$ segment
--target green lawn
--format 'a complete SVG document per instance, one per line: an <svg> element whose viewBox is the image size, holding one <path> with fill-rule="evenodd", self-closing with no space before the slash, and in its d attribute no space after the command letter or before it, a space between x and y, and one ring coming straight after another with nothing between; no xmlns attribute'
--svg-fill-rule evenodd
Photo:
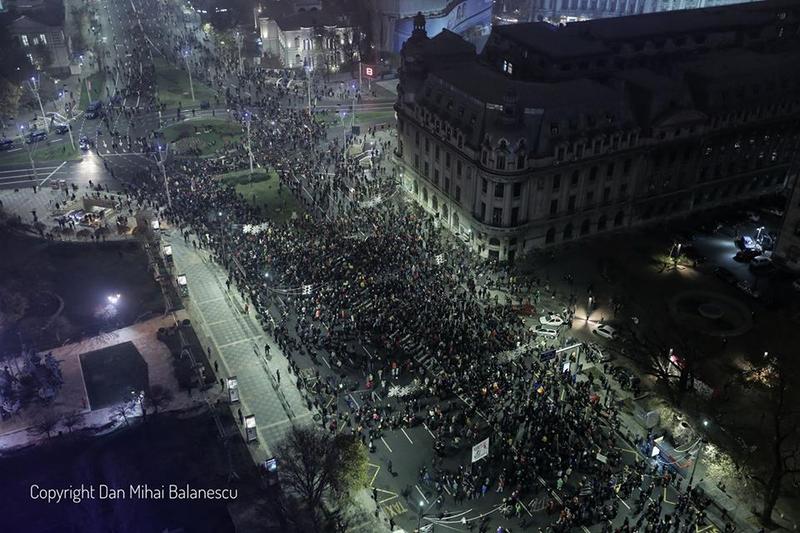
<svg viewBox="0 0 800 533"><path fill-rule="evenodd" d="M90 102L99 99L101 100L106 98L105 83L105 73L101 72L96 72L88 77L91 87L91 94L87 90L87 85L85 81L81 84L81 93L78 111L82 111L85 110Z"/></svg>
<svg viewBox="0 0 800 533"><path fill-rule="evenodd" d="M33 158L35 162L48 161L80 160L82 156L81 152L77 149L72 149L68 137L65 137L63 141L49 146L41 143L33 150ZM22 149L15 152L0 155L0 163L4 164L19 163L28 163L30 160L28 150L32 146L23 144L19 140Z"/></svg>
<svg viewBox="0 0 800 533"><path fill-rule="evenodd" d="M277 175L273 169L267 171L263 169L256 169L252 178L249 174L249 169L218 175L217 177L234 186L237 192L241 194L249 203L262 209L266 217L273 221L280 223L289 220L294 212L299 216L303 210L286 186L280 187Z"/></svg>
<svg viewBox="0 0 800 533"><path fill-rule="evenodd" d="M243 135L239 124L230 119L209 119L187 120L163 128L164 137L167 142L173 143L172 149L176 155L187 155L200 157L210 155L224 148L229 144L236 144L240 143Z"/></svg>
<svg viewBox="0 0 800 533"><path fill-rule="evenodd" d="M156 69L156 83L158 91L158 98L161 103L165 103L169 107L176 107L179 101L183 107L192 103L188 74L184 69L179 69L172 65L162 58L157 57L153 59ZM193 84L195 96L195 102L199 103L204 100L213 101L215 93L212 89L197 80L193 79Z"/></svg>
<svg viewBox="0 0 800 533"><path fill-rule="evenodd" d="M394 110L383 110L379 111L372 111L356 112L356 124L371 123L369 124L380 123L384 123L395 124Z"/></svg>

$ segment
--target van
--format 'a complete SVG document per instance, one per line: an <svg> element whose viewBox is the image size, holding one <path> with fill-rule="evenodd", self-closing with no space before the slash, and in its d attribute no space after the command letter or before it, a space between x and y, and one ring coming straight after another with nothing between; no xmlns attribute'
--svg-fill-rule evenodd
<svg viewBox="0 0 800 533"><path fill-rule="evenodd" d="M103 106L102 101L98 100L91 102L87 107L85 115L87 119L93 119L97 118L102 115L102 110Z"/></svg>

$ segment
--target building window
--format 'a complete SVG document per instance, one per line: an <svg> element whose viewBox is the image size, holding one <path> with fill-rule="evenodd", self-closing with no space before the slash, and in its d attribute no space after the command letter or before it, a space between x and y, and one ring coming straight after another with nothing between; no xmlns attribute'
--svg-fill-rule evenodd
<svg viewBox="0 0 800 533"><path fill-rule="evenodd" d="M606 178L609 179L613 177L614 169L614 163L609 163L607 167Z"/></svg>
<svg viewBox="0 0 800 533"><path fill-rule="evenodd" d="M39 37L41 44L46 45L47 45L47 40L45 34L40 34Z"/></svg>
<svg viewBox="0 0 800 533"><path fill-rule="evenodd" d="M572 238L573 232L573 227L571 223L568 223L565 227L563 231L563 238L564 240L568 240Z"/></svg>
<svg viewBox="0 0 800 533"><path fill-rule="evenodd" d="M587 218L582 222L580 230L580 235L583 236L588 234L590 229L590 222Z"/></svg>
<svg viewBox="0 0 800 533"><path fill-rule="evenodd" d="M521 185L523 185L519 182L517 182L513 184L513 196L514 198L518 198L521 194Z"/></svg>
<svg viewBox="0 0 800 533"><path fill-rule="evenodd" d="M439 180L439 170L440 169L436 168L434 170L434 181L438 186Z"/></svg>
<svg viewBox="0 0 800 533"><path fill-rule="evenodd" d="M456 166L457 176L459 178L461 178L462 174L462 164L461 160L457 160Z"/></svg>
<svg viewBox="0 0 800 533"><path fill-rule="evenodd" d="M523 169L525 166L525 154L520 152L517 156L517 169Z"/></svg>
<svg viewBox="0 0 800 533"><path fill-rule="evenodd" d="M506 166L506 161L505 154L503 153L498 153L496 159L496 168L500 170L504 170Z"/></svg>
<svg viewBox="0 0 800 533"><path fill-rule="evenodd" d="M429 175L429 165L428 161L425 161L424 164L424 170L423 174L427 179Z"/></svg>
<svg viewBox="0 0 800 533"><path fill-rule="evenodd" d="M428 154L429 154L430 148L430 143L428 138L426 136L425 141L425 153Z"/></svg>
<svg viewBox="0 0 800 533"><path fill-rule="evenodd" d="M22 34L20 37L21 37L21 39L23 46L29 46L29 41L27 35Z"/></svg>
<svg viewBox="0 0 800 533"><path fill-rule="evenodd" d="M486 194L488 189L488 184L486 179L484 178L482 178L482 193Z"/></svg>
<svg viewBox="0 0 800 533"><path fill-rule="evenodd" d="M551 199L550 210L550 215L553 216L557 214L558 210L558 199L553 199L552 201Z"/></svg>
<svg viewBox="0 0 800 533"><path fill-rule="evenodd" d="M503 64L503 71L509 75L513 75L513 64L510 62L504 59Z"/></svg>
<svg viewBox="0 0 800 533"><path fill-rule="evenodd" d="M444 190L447 192L449 192L450 188L450 179L449 177L445 177L444 184Z"/></svg>
<svg viewBox="0 0 800 533"><path fill-rule="evenodd" d="M414 156L414 168L418 170L419 168L419 156L420 155L416 154Z"/></svg>
<svg viewBox="0 0 800 533"><path fill-rule="evenodd" d="M485 219L486 213L486 205L483 201L481 204L480 219L482 221L486 220Z"/></svg>
<svg viewBox="0 0 800 533"><path fill-rule="evenodd" d="M556 174L558 175L554 175L552 185L552 191L554 192L558 192L560 188L560 182L561 174Z"/></svg>
<svg viewBox="0 0 800 533"><path fill-rule="evenodd" d="M627 158L624 162L623 167L623 175L628 176L631 168L632 160Z"/></svg>
<svg viewBox="0 0 800 533"><path fill-rule="evenodd" d="M451 156L449 152L446 152L445 157L445 166L446 168L450 168L451 164ZM437 148L437 153L438 151L438 146ZM438 153L437 156L438 158Z"/></svg>
<svg viewBox="0 0 800 533"><path fill-rule="evenodd" d="M570 195L568 199L568 212L570 212L571 213L575 211L576 200L576 196L574 195Z"/></svg>
<svg viewBox="0 0 800 533"><path fill-rule="evenodd" d="M457 185L455 189L455 196L456 202L460 203L461 201L461 190L460 186Z"/></svg>
<svg viewBox="0 0 800 533"><path fill-rule="evenodd" d="M519 213L519 209L518 207L514 207L512 208L511 219L511 224L512 226L517 224L518 223Z"/></svg>
<svg viewBox="0 0 800 533"><path fill-rule="evenodd" d="M603 197L603 201L606 202L610 201L611 193L611 189L610 187L606 187L604 190Z"/></svg>
<svg viewBox="0 0 800 533"><path fill-rule="evenodd" d="M440 156L440 148L438 144L435 146L434 153L434 158L438 163Z"/></svg>
<svg viewBox="0 0 800 533"><path fill-rule="evenodd" d="M492 220L492 224L495 225L501 225L502 223L502 208L493 208Z"/></svg>
<svg viewBox="0 0 800 533"><path fill-rule="evenodd" d="M495 185L494 192L494 196L497 198L503 198L504 194L504 184L502 183L498 183L496 184Z"/></svg>
<svg viewBox="0 0 800 533"><path fill-rule="evenodd" d="M572 172L571 177L570 184L573 188L574 187L578 185L579 177L579 173L577 170Z"/></svg>
<svg viewBox="0 0 800 533"><path fill-rule="evenodd" d="M555 228L550 227L547 232L545 240L546 244L549 244L554 242L555 238Z"/></svg>
<svg viewBox="0 0 800 533"><path fill-rule="evenodd" d="M590 168L589 181L593 183L596 179L598 170L598 167L594 166Z"/></svg>

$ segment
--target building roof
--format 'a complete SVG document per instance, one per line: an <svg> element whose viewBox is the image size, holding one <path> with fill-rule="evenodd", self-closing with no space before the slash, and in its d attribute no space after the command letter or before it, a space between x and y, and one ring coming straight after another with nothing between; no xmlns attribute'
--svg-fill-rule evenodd
<svg viewBox="0 0 800 533"><path fill-rule="evenodd" d="M491 30L497 34L508 38L527 48L552 57L566 57L590 55L607 52L609 50L603 44L595 40L584 38L578 35L568 34L564 31L565 27L559 27L543 22L517 24L496 26Z"/></svg>
<svg viewBox="0 0 800 533"><path fill-rule="evenodd" d="M422 45L422 52L429 57L453 56L464 55L474 56L476 51L475 46L466 41L458 35L450 30L444 29L434 37L425 41Z"/></svg>
<svg viewBox="0 0 800 533"><path fill-rule="evenodd" d="M770 0L772 1L730 5L700 9L690 9L632 15L628 16L605 18L569 23L562 29L566 33L577 36L589 36L604 41L628 40L679 33L701 33L711 30L719 31L730 28L761 26L774 19L776 15L773 8L784 6L796 6L796 0Z"/></svg>
<svg viewBox="0 0 800 533"><path fill-rule="evenodd" d="M42 31L47 31L60 28L57 26L52 26L39 21L27 15L22 15L14 20L11 24L12 31L16 33L30 33Z"/></svg>
<svg viewBox="0 0 800 533"><path fill-rule="evenodd" d="M281 16L274 17L280 29L285 31L298 30L302 28L310 28L318 26L348 26L340 20L340 17L331 11L324 10L320 11L315 10L313 11L307 11Z"/></svg>

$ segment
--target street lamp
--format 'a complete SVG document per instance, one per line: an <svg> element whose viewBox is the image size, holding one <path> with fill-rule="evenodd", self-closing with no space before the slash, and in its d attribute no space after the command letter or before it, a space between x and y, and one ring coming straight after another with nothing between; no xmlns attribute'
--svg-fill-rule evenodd
<svg viewBox="0 0 800 533"><path fill-rule="evenodd" d="M193 89L193 85L191 69L189 62L189 55L190 51L185 49L182 54L185 61L186 67L188 73L190 88L191 95L193 103L195 100L195 94Z"/></svg>
<svg viewBox="0 0 800 533"><path fill-rule="evenodd" d="M424 502L420 500L419 504L418 513L418 525L417 530L418 532L421 528L421 522L424 512Z"/></svg>
<svg viewBox="0 0 800 533"><path fill-rule="evenodd" d="M36 77L32 76L28 81L28 85L30 89L36 97L39 105L42 118L42 120L44 123L46 131L50 132L49 131L49 125L44 112L39 90L40 85Z"/></svg>
<svg viewBox="0 0 800 533"><path fill-rule="evenodd" d="M701 438L700 445L694 460L688 484L689 489L692 486L697 466L700 461L704 448L708 441L704 438ZM707 428L709 424L708 420L703 420L703 426Z"/></svg>
<svg viewBox="0 0 800 533"><path fill-rule="evenodd" d="M249 159L249 165L251 178L252 180L253 169L254 171L253 160L253 156L251 146L251 124L252 116L249 111L244 111L243 116L246 124L247 138L247 147Z"/></svg>
<svg viewBox="0 0 800 533"><path fill-rule="evenodd" d="M306 82L307 86L307 97L308 113L310 117L311 115L311 74L313 69L310 64L306 64L305 69L307 76Z"/></svg>

